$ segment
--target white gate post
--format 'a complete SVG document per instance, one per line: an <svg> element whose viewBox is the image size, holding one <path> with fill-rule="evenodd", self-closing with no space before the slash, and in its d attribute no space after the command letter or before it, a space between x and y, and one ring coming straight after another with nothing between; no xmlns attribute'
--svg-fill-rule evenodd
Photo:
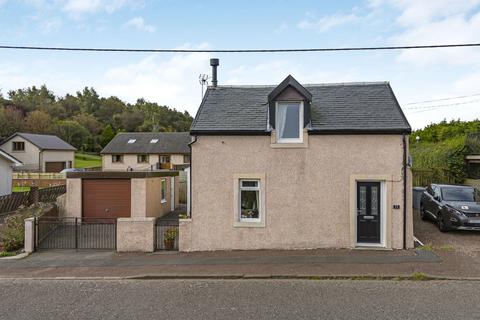
<svg viewBox="0 0 480 320"><path fill-rule="evenodd" d="M26 219L25 220L25 224L24 245L24 250L26 253L30 253L34 252L35 248L35 219L33 218L28 218Z"/></svg>

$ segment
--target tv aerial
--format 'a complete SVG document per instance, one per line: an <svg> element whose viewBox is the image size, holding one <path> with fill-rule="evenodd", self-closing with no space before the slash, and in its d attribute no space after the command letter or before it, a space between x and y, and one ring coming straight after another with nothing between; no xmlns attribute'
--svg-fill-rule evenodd
<svg viewBox="0 0 480 320"><path fill-rule="evenodd" d="M206 74L200 74L199 77L199 82L201 86L201 98L203 99L204 90L204 86L207 85L208 87L208 81L210 78L210 76Z"/></svg>

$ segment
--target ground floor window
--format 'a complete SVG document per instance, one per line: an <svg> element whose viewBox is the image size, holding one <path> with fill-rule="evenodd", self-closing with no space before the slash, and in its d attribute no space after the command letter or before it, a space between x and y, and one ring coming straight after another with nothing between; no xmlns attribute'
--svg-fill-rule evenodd
<svg viewBox="0 0 480 320"><path fill-rule="evenodd" d="M240 221L245 222L261 222L260 213L260 180L252 179L241 179L239 182L239 202Z"/></svg>
<svg viewBox="0 0 480 320"><path fill-rule="evenodd" d="M137 155L137 162L140 163L148 163L149 161L149 156L146 154L139 154L141 155Z"/></svg>
<svg viewBox="0 0 480 320"><path fill-rule="evenodd" d="M113 156L112 154L112 163L122 163L123 161L123 155L114 154Z"/></svg>
<svg viewBox="0 0 480 320"><path fill-rule="evenodd" d="M162 179L161 182L161 202L164 203L166 202L166 196L167 190L166 190L167 188L166 179Z"/></svg>

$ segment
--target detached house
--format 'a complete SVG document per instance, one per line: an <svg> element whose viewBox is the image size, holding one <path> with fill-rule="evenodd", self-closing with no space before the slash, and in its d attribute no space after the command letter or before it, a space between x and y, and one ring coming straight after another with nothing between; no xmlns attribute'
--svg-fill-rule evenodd
<svg viewBox="0 0 480 320"><path fill-rule="evenodd" d="M157 170L161 169L176 170L180 170L189 166L190 162L190 150L188 145L190 142L190 136L188 132L165 132L153 133L136 132L132 133L118 133L101 152L102 156L102 166L104 171L147 170Z"/></svg>
<svg viewBox="0 0 480 320"><path fill-rule="evenodd" d="M211 64L214 68L212 85L207 90L191 128L192 141L191 186L191 219L180 220L180 250L187 251L207 250L256 249L348 248L367 247L392 248L396 249L413 247L411 175L408 165L408 135L411 129L388 82L302 85L290 75L277 86L217 86L216 71L218 59L212 59Z"/></svg>
<svg viewBox="0 0 480 320"><path fill-rule="evenodd" d="M15 168L17 170L43 172L59 172L67 168L73 168L76 148L66 142L58 137L53 135L49 135L25 133L15 133L0 144L0 149L10 154L23 163L23 165Z"/></svg>

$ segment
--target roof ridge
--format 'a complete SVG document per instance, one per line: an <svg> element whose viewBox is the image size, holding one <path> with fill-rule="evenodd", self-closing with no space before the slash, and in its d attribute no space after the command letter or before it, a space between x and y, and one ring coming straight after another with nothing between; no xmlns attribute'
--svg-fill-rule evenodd
<svg viewBox="0 0 480 320"><path fill-rule="evenodd" d="M371 85L386 85L390 83L389 81L372 81L370 82L343 82L321 83L312 83L302 84L302 86L306 87L333 86L348 86ZM219 85L215 88L253 88L251 89L258 88L274 88L278 86L279 85ZM212 89L216 89L214 88L212 87Z"/></svg>

